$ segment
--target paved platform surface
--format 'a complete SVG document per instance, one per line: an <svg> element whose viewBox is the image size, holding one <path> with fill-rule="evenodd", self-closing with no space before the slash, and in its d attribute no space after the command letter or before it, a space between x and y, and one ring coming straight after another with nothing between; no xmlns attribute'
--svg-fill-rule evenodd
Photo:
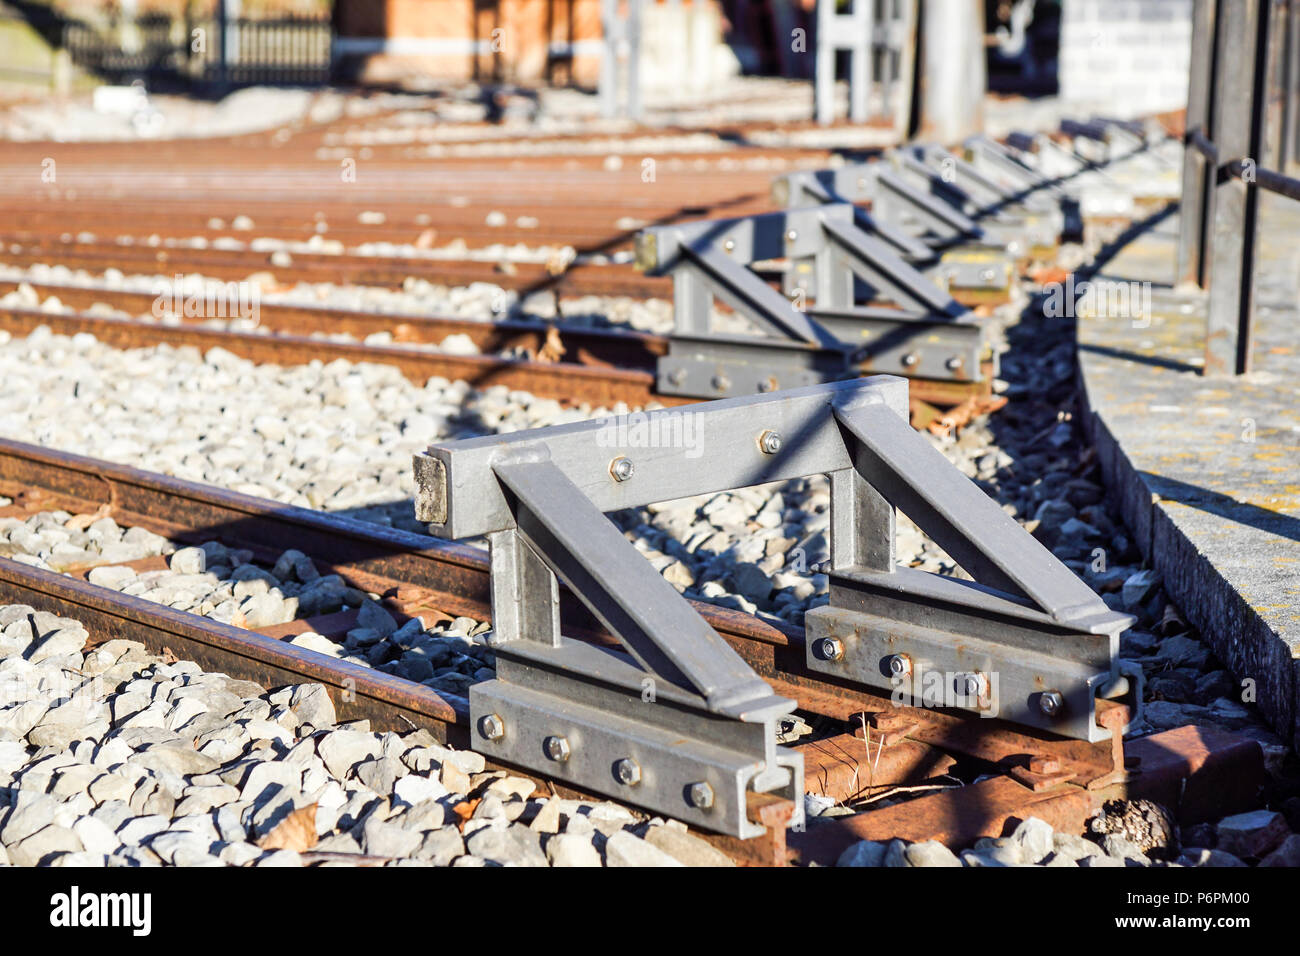
<svg viewBox="0 0 1300 956"><path fill-rule="evenodd" d="M1109 486L1122 500L1123 515L1152 566L1163 576L1166 589L1237 678L1252 681L1259 706L1279 734L1297 744L1300 716L1300 346L1300 204L1266 196L1262 222L1255 370L1243 379L1202 377L1205 295L1173 290L1178 228L1177 209L1147 221L1147 228L1095 268L1097 281L1151 282L1150 317L1103 305L1078 316L1079 368L1089 407L1088 421Z"/></svg>

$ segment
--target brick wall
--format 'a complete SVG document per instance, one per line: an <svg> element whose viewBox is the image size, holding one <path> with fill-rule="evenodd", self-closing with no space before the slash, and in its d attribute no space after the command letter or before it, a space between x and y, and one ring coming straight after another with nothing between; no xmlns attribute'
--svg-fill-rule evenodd
<svg viewBox="0 0 1300 956"><path fill-rule="evenodd" d="M1059 64L1060 92L1063 100L1085 102L1116 116L1130 116L1178 108L1185 105L1189 64L1193 0L1062 0L1061 46Z"/></svg>

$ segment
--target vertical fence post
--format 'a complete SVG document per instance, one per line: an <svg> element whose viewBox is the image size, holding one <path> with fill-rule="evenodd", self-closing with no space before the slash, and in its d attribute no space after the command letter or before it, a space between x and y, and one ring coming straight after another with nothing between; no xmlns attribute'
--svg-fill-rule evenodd
<svg viewBox="0 0 1300 956"><path fill-rule="evenodd" d="M829 125L834 119L834 91L837 47L833 43L835 9L834 0L818 0L816 10L817 14L815 80L815 117L818 124Z"/></svg>
<svg viewBox="0 0 1300 956"><path fill-rule="evenodd" d="M1254 307L1254 250L1257 233L1258 190L1240 177L1227 174L1225 166L1245 159L1257 164L1263 154L1268 103L1268 45L1272 0L1222 0L1219 20L1217 62L1220 66L1214 108L1214 136L1219 156L1219 170L1214 188L1205 364L1205 374L1240 374L1249 370L1251 329Z"/></svg>
<svg viewBox="0 0 1300 956"><path fill-rule="evenodd" d="M1177 266L1177 282L1193 282L1204 289L1206 282L1206 246L1213 194L1213 161L1192 145L1192 134L1198 134L1211 141L1215 139L1212 124L1217 71L1216 52L1217 7L1219 0L1195 0L1191 48L1185 146L1183 161L1182 197L1180 205L1180 230Z"/></svg>
<svg viewBox="0 0 1300 956"><path fill-rule="evenodd" d="M1280 70L1282 115L1279 127L1278 160L1278 171L1285 174L1293 155L1295 112L1294 92L1296 80L1294 65L1296 53L1294 44L1293 17L1296 5L1290 0L1280 0L1280 32L1276 40L1283 50Z"/></svg>
<svg viewBox="0 0 1300 956"><path fill-rule="evenodd" d="M220 91L224 93L229 87L228 32L228 19L227 0L217 0L218 65L218 84Z"/></svg>

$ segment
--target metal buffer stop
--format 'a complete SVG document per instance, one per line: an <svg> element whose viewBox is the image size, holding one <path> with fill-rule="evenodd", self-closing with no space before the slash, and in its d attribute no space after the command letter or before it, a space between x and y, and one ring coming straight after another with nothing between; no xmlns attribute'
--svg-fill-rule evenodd
<svg viewBox="0 0 1300 956"><path fill-rule="evenodd" d="M905 260L895 244L862 231L853 205L838 204L725 220L710 220L644 229L637 237L637 265L646 272L673 277L675 326L667 354L658 361L657 387L662 393L706 397L753 394L835 380L866 371L896 371L909 376L956 382L980 381L992 354L983 322ZM785 297L752 270L759 264L781 259L817 275L815 307ZM716 298L750 321L759 334L726 334L712 327L711 312ZM890 306L855 304L860 286L869 296L890 302Z"/></svg>
<svg viewBox="0 0 1300 956"><path fill-rule="evenodd" d="M486 755L707 828L747 838L763 831L746 813L751 794L773 793L796 801L796 822L802 817L802 757L776 745L777 719L796 706L770 689L608 520L605 512L774 481L826 473L831 487L831 604L808 613L807 653L810 666L865 685L895 687L936 670L954 674L966 692L955 704L1083 739L1102 740L1109 732L1095 726L1097 695L1141 697L1120 675L1117 637L1132 618L1114 612L906 424L907 381L882 376L747 398L435 445L415 460L418 517L442 538L488 536L497 678L470 687L474 747ZM893 566L895 507L903 508L983 584ZM560 633L559 582L574 593L623 648L572 639Z"/></svg>
<svg viewBox="0 0 1300 956"><path fill-rule="evenodd" d="M1017 261L1055 248L1067 226L1060 195L1042 188L1027 168L1020 182L1007 184L1008 176L991 177L964 158L934 146L914 146L892 152L883 160L833 169L788 173L773 180L773 199L780 205L794 207L848 202L869 204L870 212L859 210L858 223L892 244L901 255L955 292L975 296L1008 292ZM793 269L786 289L795 281L811 290L816 277Z"/></svg>

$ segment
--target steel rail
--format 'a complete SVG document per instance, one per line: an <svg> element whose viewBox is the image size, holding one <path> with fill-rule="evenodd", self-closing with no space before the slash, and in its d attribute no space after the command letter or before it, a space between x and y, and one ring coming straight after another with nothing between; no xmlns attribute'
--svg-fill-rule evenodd
<svg viewBox="0 0 1300 956"><path fill-rule="evenodd" d="M923 777L952 765L939 751L949 750L1013 774L856 816L836 818L802 833L784 831L792 806L784 801L753 797L750 816L769 827L766 836L749 842L714 836L709 839L740 862L769 865L797 862L833 863L839 852L857 839L895 837L917 840L938 836L956 842L997 834L1030 812L1065 827L1078 826L1103 800L1126 793L1157 794L1197 815L1248 804L1263 767L1258 743L1230 737L1160 735L1138 749L1144 774L1128 783L1114 748L1023 732L992 721L905 707L807 671L800 629L766 623L736 611L695 603L696 610L779 694L796 697L803 712L860 723L866 733L861 758L844 758L845 745L834 738L805 745L812 770L809 779L843 795L860 789L864 765L880 773L883 782ZM105 507L120 524L143 527L180 541L220 540L271 561L290 541L322 567L369 591L383 593L398 613L432 609L487 618L489 581L486 555L472 548L47 449L0 439L0 492L17 497L16 509L36 511L57 507L82 513ZM31 605L83 621L97 641L120 637L142 641L157 654L167 650L207 667L270 686L316 680L327 687L342 719L365 718L381 729L424 727L454 747L468 744L467 701L381 672L334 660L265 635L147 602L71 577L0 559L0 600ZM590 640L610 640L567 593L561 601L566 632ZM1053 774L1033 774L1035 759L1052 761Z"/></svg>
<svg viewBox="0 0 1300 956"><path fill-rule="evenodd" d="M657 392L654 361L669 350L666 337L631 331L599 330L525 322L493 322L360 312L319 307L260 305L262 332L207 328L191 321L176 325L82 314L0 307L0 329L24 336L43 326L60 335L90 334L116 348L172 347L219 348L261 364L299 365L314 361L373 362L395 366L420 387L432 377L462 380L479 389L500 385L571 405L609 406L620 402L639 407L652 403L673 407L696 400ZM953 407L989 399L992 384L987 377L972 383L910 378L915 422L919 428L939 417L932 406ZM66 301L84 307L108 300L124 308L152 307L153 295L33 283ZM451 334L465 334L486 354L462 355L408 347L420 343L435 344ZM393 334L394 345L369 345L362 342L339 342L286 331L303 332L342 332L362 337L384 330ZM520 348L536 356L545 353L552 332L565 352L557 361L523 360L496 354ZM17 287L12 280L0 280L0 294Z"/></svg>

